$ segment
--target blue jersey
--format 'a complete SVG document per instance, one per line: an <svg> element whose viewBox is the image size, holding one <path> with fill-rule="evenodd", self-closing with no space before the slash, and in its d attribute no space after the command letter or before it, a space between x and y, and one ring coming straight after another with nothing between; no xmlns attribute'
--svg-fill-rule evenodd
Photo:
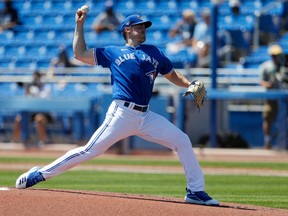
<svg viewBox="0 0 288 216"><path fill-rule="evenodd" d="M111 74L112 94L112 98L124 100L142 105L148 105L149 102L152 96L152 92L155 79L159 73L163 75L173 72L173 67L171 61L156 47L152 45L142 44L136 47L124 46L109 46L102 48L95 48L94 52L95 64L104 67L110 68Z"/></svg>

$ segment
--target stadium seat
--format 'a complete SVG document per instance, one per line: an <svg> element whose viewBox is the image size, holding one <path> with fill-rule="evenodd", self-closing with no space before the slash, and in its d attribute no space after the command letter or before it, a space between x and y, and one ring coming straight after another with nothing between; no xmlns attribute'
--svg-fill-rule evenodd
<svg viewBox="0 0 288 216"><path fill-rule="evenodd" d="M220 18L223 17L228 16L226 15L231 15L231 9L229 5L228 1L224 1L226 2L221 2L223 3L219 4L218 9L220 17Z"/></svg>
<svg viewBox="0 0 288 216"><path fill-rule="evenodd" d="M59 83L55 83L52 87L52 95L54 96L61 97L74 96L78 95L79 96L83 95L88 89L88 87L87 86L80 83L67 83L66 85L62 85Z"/></svg>
<svg viewBox="0 0 288 216"><path fill-rule="evenodd" d="M122 1L117 1L115 7L116 9L117 7L117 11L121 12L124 16L127 16L135 13L135 8L136 6L133 0L129 0L125 1L121 0Z"/></svg>
<svg viewBox="0 0 288 216"><path fill-rule="evenodd" d="M51 28L51 27L55 28L56 27L63 27L64 23L64 16L61 14L56 15L54 14L47 14L43 16L43 25Z"/></svg>
<svg viewBox="0 0 288 216"><path fill-rule="evenodd" d="M176 68L185 68L188 64L191 67L195 66L197 58L197 56L194 52L190 52L185 49L184 49L179 52L175 54L165 52L166 56L170 59L175 69Z"/></svg>
<svg viewBox="0 0 288 216"><path fill-rule="evenodd" d="M260 47L252 52L247 56L244 58L243 65L244 68L259 68L260 64L269 59L270 59L270 57L267 52L268 48L268 46L260 46Z"/></svg>
<svg viewBox="0 0 288 216"><path fill-rule="evenodd" d="M42 59L36 59L36 62L37 68L42 69L40 68L44 69L47 69L49 67L51 59L49 58L44 58Z"/></svg>
<svg viewBox="0 0 288 216"><path fill-rule="evenodd" d="M19 29L15 32L14 41L15 42L16 42L20 44L29 44L34 42L35 36L34 31L32 30L23 29Z"/></svg>
<svg viewBox="0 0 288 216"><path fill-rule="evenodd" d="M206 8L204 7L210 8L212 4L210 0L200 0L198 1L199 3L199 7L202 8Z"/></svg>
<svg viewBox="0 0 288 216"><path fill-rule="evenodd" d="M259 0L255 0L257 1L245 1L241 3L241 14L246 15L254 15L255 13L255 11L257 11L261 10L262 6L262 2Z"/></svg>
<svg viewBox="0 0 288 216"><path fill-rule="evenodd" d="M159 13L161 14L161 13L170 15L177 14L179 10L178 8L178 4L177 0L157 0L156 2L157 6L155 10Z"/></svg>
<svg viewBox="0 0 288 216"><path fill-rule="evenodd" d="M268 34L272 37L272 41L273 40L277 39L280 35L281 22L281 18L282 17L269 14L261 14L259 18L259 28L260 32Z"/></svg>
<svg viewBox="0 0 288 216"><path fill-rule="evenodd" d="M4 44L10 43L14 41L14 35L15 35L14 31L10 31L9 30L2 32L0 35L0 43L6 45Z"/></svg>
<svg viewBox="0 0 288 216"><path fill-rule="evenodd" d="M17 85L17 83L11 82L1 82L0 85L1 90L0 95L2 97L3 97L20 96L25 94L25 89Z"/></svg>
<svg viewBox="0 0 288 216"><path fill-rule="evenodd" d="M225 16L220 16L218 19L219 28L222 29L244 29L249 31L253 31L254 29L254 27L255 17L250 15L243 15L235 16L231 15L227 15Z"/></svg>
<svg viewBox="0 0 288 216"><path fill-rule="evenodd" d="M15 7L20 13L32 11L31 4L32 6L32 1L26 0L14 0L13 3L13 7Z"/></svg>
<svg viewBox="0 0 288 216"><path fill-rule="evenodd" d="M60 29L58 29L54 31L56 36L55 39L51 39L57 43L67 44L68 45L72 44L74 35L74 31L70 30Z"/></svg>
<svg viewBox="0 0 288 216"><path fill-rule="evenodd" d="M144 15L150 14L156 12L153 10L155 10L157 6L155 1L153 0L138 0L140 1L136 1L136 9L135 7L136 13L138 13Z"/></svg>
<svg viewBox="0 0 288 216"><path fill-rule="evenodd" d="M13 44L14 45L9 45L5 47L5 57L7 58L11 58L15 57L20 58L25 57L26 53L26 47L23 45Z"/></svg>
<svg viewBox="0 0 288 216"><path fill-rule="evenodd" d="M76 9L77 11L78 7L77 6L73 7L73 3L78 3L73 1L67 0L52 0L51 3L51 7L52 5L51 9L55 11L65 11L67 12L72 10L72 8Z"/></svg>
<svg viewBox="0 0 288 216"><path fill-rule="evenodd" d="M124 41L124 40L120 32L115 31L111 32L102 32L98 34L91 30L89 31L88 29L88 36L90 39L93 45L93 47L95 47L94 43L95 44L100 47L108 45L123 45ZM97 41L97 43L94 42Z"/></svg>
<svg viewBox="0 0 288 216"><path fill-rule="evenodd" d="M35 45L37 46L29 45L31 46L26 46L26 52L25 56L29 58L33 58L37 57L37 58L45 56L46 50L47 49L42 49L42 51L38 50L40 49L39 46Z"/></svg>
<svg viewBox="0 0 288 216"><path fill-rule="evenodd" d="M168 35L168 31L166 30L156 30L154 31L147 31L146 36L147 34L147 42L148 40L150 44L153 44L159 47L160 48L165 47L169 39Z"/></svg>
<svg viewBox="0 0 288 216"><path fill-rule="evenodd" d="M44 28L40 29L34 30L34 34L35 42L42 43L40 42L45 43L55 43L58 38L56 36L56 31L53 29L49 29Z"/></svg>
<svg viewBox="0 0 288 216"><path fill-rule="evenodd" d="M21 19L22 23L26 26L34 27L37 26L41 26L43 23L43 17L42 13L37 13L39 12L33 13L34 12L31 12L23 14Z"/></svg>
<svg viewBox="0 0 288 216"><path fill-rule="evenodd" d="M11 69L15 68L15 61L13 61L9 58L1 58L0 64L0 68L6 68Z"/></svg>
<svg viewBox="0 0 288 216"><path fill-rule="evenodd" d="M236 48L238 49L242 49L248 52L250 47L252 44L252 32L247 31L244 29L227 29L227 30L229 33L232 40L232 41L231 45Z"/></svg>
<svg viewBox="0 0 288 216"><path fill-rule="evenodd" d="M32 44L26 46L26 54L25 56L32 59L35 59L36 61L40 59L46 58L50 59L56 56L58 51L57 46L42 45Z"/></svg>
<svg viewBox="0 0 288 216"><path fill-rule="evenodd" d="M29 59L31 58L21 58L20 60L20 58L16 60L15 65L16 67L21 68L28 68L32 70L36 70L37 68L37 62L34 60Z"/></svg>
<svg viewBox="0 0 288 216"><path fill-rule="evenodd" d="M172 14L166 13L157 13L159 14L155 14L147 16L147 19L151 20L153 24L151 27L152 30L159 30L157 29L169 30L174 24L174 23L180 19L181 19L181 14L177 13Z"/></svg>
<svg viewBox="0 0 288 216"><path fill-rule="evenodd" d="M186 9L191 9L195 11L197 11L201 8L200 7L198 0L179 0L178 4L178 8L181 12L182 11Z"/></svg>
<svg viewBox="0 0 288 216"><path fill-rule="evenodd" d="M228 15L219 18L218 23L219 29L227 32L227 33L229 40L226 40L227 43L231 45L233 49L237 52L235 58L238 58L238 55L243 56L247 55L249 53L251 45L252 45L252 38L254 30L254 17L249 15L242 15L238 16Z"/></svg>
<svg viewBox="0 0 288 216"><path fill-rule="evenodd" d="M39 1L32 1L33 3L31 5L30 10L34 12L45 11L50 11L52 8L52 1L48 0L41 0Z"/></svg>

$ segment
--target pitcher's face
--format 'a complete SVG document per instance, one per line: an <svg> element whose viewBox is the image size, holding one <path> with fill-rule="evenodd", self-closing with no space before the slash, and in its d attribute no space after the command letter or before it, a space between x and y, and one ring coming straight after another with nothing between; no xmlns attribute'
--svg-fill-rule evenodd
<svg viewBox="0 0 288 216"><path fill-rule="evenodd" d="M146 29L144 24L141 24L137 25L131 26L131 39L136 42L136 40L139 44L145 42L146 40Z"/></svg>

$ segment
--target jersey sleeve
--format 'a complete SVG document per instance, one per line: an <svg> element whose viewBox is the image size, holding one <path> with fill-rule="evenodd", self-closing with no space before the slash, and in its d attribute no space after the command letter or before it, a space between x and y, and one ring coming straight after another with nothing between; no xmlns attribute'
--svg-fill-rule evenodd
<svg viewBox="0 0 288 216"><path fill-rule="evenodd" d="M159 68L159 72L161 75L165 75L171 73L174 69L172 63L165 55L161 50L159 50L159 54L161 58L161 62L159 66L160 66Z"/></svg>
<svg viewBox="0 0 288 216"><path fill-rule="evenodd" d="M95 64L103 67L109 67L111 63L110 62L110 56L111 58L110 51L111 49L108 47L104 47L106 48L95 48L94 50L94 54Z"/></svg>

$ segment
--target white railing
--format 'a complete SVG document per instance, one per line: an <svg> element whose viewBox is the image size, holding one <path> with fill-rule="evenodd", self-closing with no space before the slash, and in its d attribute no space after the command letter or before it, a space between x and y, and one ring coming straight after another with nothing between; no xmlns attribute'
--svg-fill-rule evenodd
<svg viewBox="0 0 288 216"><path fill-rule="evenodd" d="M43 73L48 75L43 77L43 81L48 82L58 82L64 80L69 83L97 83L110 82L110 73L109 69L105 69L100 67L80 67L76 68L59 68L55 69L53 76L48 74L46 69L39 71ZM259 86L260 78L260 71L257 69L250 69L236 68L230 69L221 68L217 70L217 82L219 88L228 88L231 86ZM0 82L30 82L31 80L33 71L28 69L19 68L11 69L0 68ZM191 80L200 79L209 87L211 83L211 70L202 68L192 68L188 69L176 69L182 73ZM166 80L163 76L159 75L154 84L159 86L169 84L168 80Z"/></svg>

